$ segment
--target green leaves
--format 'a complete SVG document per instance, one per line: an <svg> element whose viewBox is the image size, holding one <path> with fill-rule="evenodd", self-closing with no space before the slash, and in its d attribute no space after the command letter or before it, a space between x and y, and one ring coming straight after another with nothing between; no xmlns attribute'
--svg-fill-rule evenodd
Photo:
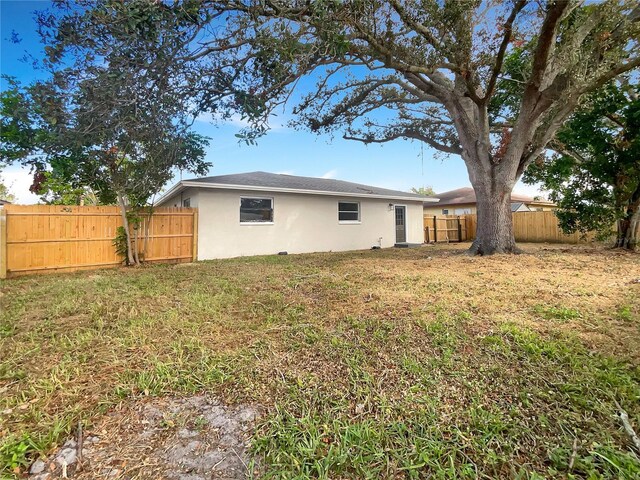
<svg viewBox="0 0 640 480"><path fill-rule="evenodd" d="M529 168L524 178L528 183L541 182L546 190L550 190L550 199L557 203L560 208L557 213L561 226L566 233L596 231L606 236L611 235L615 220L628 220L640 203L640 115L640 87L623 78L617 82L609 83L586 98L582 106L559 132L552 146L558 152L539 159Z"/></svg>

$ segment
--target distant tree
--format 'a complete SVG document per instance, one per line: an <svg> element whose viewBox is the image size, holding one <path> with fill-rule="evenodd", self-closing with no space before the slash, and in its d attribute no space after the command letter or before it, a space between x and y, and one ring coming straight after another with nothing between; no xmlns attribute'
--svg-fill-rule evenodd
<svg viewBox="0 0 640 480"><path fill-rule="evenodd" d="M12 203L15 202L15 197L10 191L9 187L6 186L2 180L1 175L0 178L0 200L4 200Z"/></svg>
<svg viewBox="0 0 640 480"><path fill-rule="evenodd" d="M432 196L436 194L431 186L426 186L428 187L413 187L409 190L413 193L425 196Z"/></svg>
<svg viewBox="0 0 640 480"><path fill-rule="evenodd" d="M49 170L44 172L38 172L36 182L31 188L31 192L41 195L41 201L47 204L56 205L97 205L101 204L99 197L89 186L73 186L73 181L68 178L62 178L59 174L55 174Z"/></svg>
<svg viewBox="0 0 640 480"><path fill-rule="evenodd" d="M640 85L624 78L607 85L589 95L583 106L574 114L549 145L555 152L542 157L529 168L524 178L527 183L541 182L544 189L550 191L550 199L558 205L557 215L562 229L567 233L597 231L602 235L610 236L612 225L617 222L617 235L615 246L634 250L639 245L640 225Z"/></svg>

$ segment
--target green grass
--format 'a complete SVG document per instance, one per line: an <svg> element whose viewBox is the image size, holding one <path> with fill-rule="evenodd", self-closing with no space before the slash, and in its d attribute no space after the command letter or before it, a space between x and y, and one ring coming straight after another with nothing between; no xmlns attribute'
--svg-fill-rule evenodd
<svg viewBox="0 0 640 480"><path fill-rule="evenodd" d="M228 402L255 402L267 409L253 436L252 449L266 478L639 478L640 464L616 415L618 401L640 430L640 355L637 348L640 331L640 286L621 288L611 280L636 276L640 269L639 257L541 250L526 256L471 259L458 255L451 247L423 250L262 257L201 263L189 266L161 266L25 278L3 282L0 317L0 461L5 474L22 471L38 455L63 442L80 418L88 428L114 404L138 397L212 392Z"/></svg>

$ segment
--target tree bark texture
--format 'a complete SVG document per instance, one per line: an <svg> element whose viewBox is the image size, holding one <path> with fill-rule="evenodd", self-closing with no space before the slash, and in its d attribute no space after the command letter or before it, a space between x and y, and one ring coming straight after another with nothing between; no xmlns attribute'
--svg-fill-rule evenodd
<svg viewBox="0 0 640 480"><path fill-rule="evenodd" d="M499 175L494 175L490 178L475 179L472 183L476 194L477 224L476 237L469 251L470 254L489 255L499 253L519 253L514 237L511 207L511 192L513 183L511 181L501 180Z"/></svg>
<svg viewBox="0 0 640 480"><path fill-rule="evenodd" d="M123 222L123 227L125 232L127 244L127 260L129 265L135 264L135 260L133 254L132 244L130 232L129 224L127 216L127 210L126 203L122 195L118 194L118 201L120 208L121 215Z"/></svg>

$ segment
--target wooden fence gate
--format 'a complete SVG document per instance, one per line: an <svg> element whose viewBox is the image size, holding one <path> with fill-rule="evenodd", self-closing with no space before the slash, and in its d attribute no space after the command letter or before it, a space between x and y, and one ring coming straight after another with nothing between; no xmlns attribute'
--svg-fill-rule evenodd
<svg viewBox="0 0 640 480"><path fill-rule="evenodd" d="M9 204L0 209L0 279L27 274L120 266L124 260L116 252L113 243L118 227L123 224L118 206L102 206L94 207L84 206L30 205L26 206ZM197 208L154 208L148 229L146 262L190 262L197 258ZM138 231L139 252L143 250L145 225L144 221Z"/></svg>
<svg viewBox="0 0 640 480"><path fill-rule="evenodd" d="M466 241L469 237L469 221L466 216L447 215L445 216L424 216L424 221L425 243L438 242L459 242Z"/></svg>

